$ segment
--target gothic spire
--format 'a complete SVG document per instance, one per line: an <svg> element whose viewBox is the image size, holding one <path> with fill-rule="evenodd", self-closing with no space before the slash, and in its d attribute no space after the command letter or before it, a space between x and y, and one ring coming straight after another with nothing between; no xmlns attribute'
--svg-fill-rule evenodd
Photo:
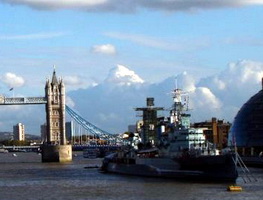
<svg viewBox="0 0 263 200"><path fill-rule="evenodd" d="M54 85L58 85L58 81L56 75L55 67L54 65L53 77L52 75L52 80L51 84Z"/></svg>

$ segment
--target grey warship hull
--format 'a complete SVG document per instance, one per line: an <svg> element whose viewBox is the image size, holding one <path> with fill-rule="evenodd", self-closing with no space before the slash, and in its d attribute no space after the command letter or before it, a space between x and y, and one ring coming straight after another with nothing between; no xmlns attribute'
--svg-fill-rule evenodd
<svg viewBox="0 0 263 200"><path fill-rule="evenodd" d="M238 175L235 164L232 158L232 155L220 155L218 156L207 156L195 158L180 159L162 158L142 158L130 159L105 158L103 162L102 169L105 172L121 174L140 176L155 177L168 178L184 180L211 181L216 181L220 182L224 181L229 182L233 182L237 179Z"/></svg>

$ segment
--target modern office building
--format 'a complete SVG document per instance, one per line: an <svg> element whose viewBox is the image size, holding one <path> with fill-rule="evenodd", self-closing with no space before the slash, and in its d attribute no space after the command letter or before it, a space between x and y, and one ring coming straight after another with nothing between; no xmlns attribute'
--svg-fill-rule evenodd
<svg viewBox="0 0 263 200"><path fill-rule="evenodd" d="M22 123L18 123L18 124L13 126L13 130L14 140L23 141L25 141L25 127Z"/></svg>
<svg viewBox="0 0 263 200"><path fill-rule="evenodd" d="M256 94L249 99L241 108L237 114L235 118L229 134L229 145L237 145L239 152L243 155L259 155L263 150L263 78L262 81L262 89Z"/></svg>
<svg viewBox="0 0 263 200"><path fill-rule="evenodd" d="M47 143L47 127L46 123L40 126L41 134L41 141L45 143L46 141Z"/></svg>
<svg viewBox="0 0 263 200"><path fill-rule="evenodd" d="M69 121L71 122L66 122L66 138L67 142L71 143L74 131L73 128L74 128L73 123L73 121Z"/></svg>

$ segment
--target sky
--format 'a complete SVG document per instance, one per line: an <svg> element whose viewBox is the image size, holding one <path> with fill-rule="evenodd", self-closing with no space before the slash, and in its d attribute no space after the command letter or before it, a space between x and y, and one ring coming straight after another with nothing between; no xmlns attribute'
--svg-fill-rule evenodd
<svg viewBox="0 0 263 200"><path fill-rule="evenodd" d="M0 0L0 93L5 96L44 96L44 86L46 79L51 76L55 64L57 75L62 77L65 81L68 92L88 89L103 82L111 69L119 65L123 65L140 75L141 79L148 83L160 83L168 77L186 72L191 75L202 84L211 77L218 77L229 69L230 63L242 63L235 66L241 66L244 60L248 63L257 63L257 68L261 71L263 60L262 53L263 45L263 0L257 0L153 0L71 0ZM8 129L7 124L8 118L0 117L0 131ZM11 109L9 118L21 108L2 108L2 113ZM31 115L30 110L35 108L27 107L27 115ZM20 118L16 117L9 122L15 123ZM25 110L19 114L24 119ZM228 81L223 78L219 80ZM15 89L10 91L10 87Z"/></svg>

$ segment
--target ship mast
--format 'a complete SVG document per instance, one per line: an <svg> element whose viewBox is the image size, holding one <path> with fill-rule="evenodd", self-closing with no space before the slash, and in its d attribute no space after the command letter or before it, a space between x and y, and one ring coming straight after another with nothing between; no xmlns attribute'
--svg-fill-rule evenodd
<svg viewBox="0 0 263 200"><path fill-rule="evenodd" d="M170 111L170 123L175 125L176 127L182 125L182 115L184 115L191 116L188 114L184 114L183 112L188 110L188 96L185 96L187 94L177 87L177 78L176 80L176 87L172 92L173 103L172 107ZM182 96L184 95L185 97L184 100L182 100Z"/></svg>

